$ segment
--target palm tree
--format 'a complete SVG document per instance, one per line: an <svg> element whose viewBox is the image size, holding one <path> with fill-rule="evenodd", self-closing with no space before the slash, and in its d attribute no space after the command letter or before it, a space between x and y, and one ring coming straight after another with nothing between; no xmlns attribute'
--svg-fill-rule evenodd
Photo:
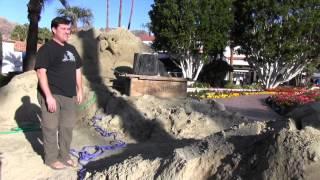
<svg viewBox="0 0 320 180"><path fill-rule="evenodd" d="M23 71L26 71L33 70L35 63L36 54L37 50L38 32L38 24L40 20L41 16L41 12L44 6L44 2L47 0L29 0L29 3L27 4L28 10L28 16L29 24L27 40L26 51L26 56L23 62ZM63 6L67 7L67 0L59 0Z"/></svg>
<svg viewBox="0 0 320 180"><path fill-rule="evenodd" d="M82 8L74 6L75 7L68 7L56 10L58 11L56 12L60 15L68 17L71 19L72 29L73 33L74 32L78 31L78 23L79 19L82 23L84 28L85 27L90 27L92 22L93 15L90 9Z"/></svg>
<svg viewBox="0 0 320 180"><path fill-rule="evenodd" d="M109 28L109 0L106 0L107 4L107 8L106 21L106 30L110 29Z"/></svg>
<svg viewBox="0 0 320 180"><path fill-rule="evenodd" d="M119 13L118 23L118 27L121 27L121 23L122 11L122 0L120 0Z"/></svg>
<svg viewBox="0 0 320 180"><path fill-rule="evenodd" d="M132 17L134 8L134 0L131 0L131 7L129 20L128 27L128 31L130 29Z"/></svg>
<svg viewBox="0 0 320 180"><path fill-rule="evenodd" d="M2 72L2 61L3 57L2 48L2 34L0 31L0 75ZM1 80L0 78L0 82L1 84Z"/></svg>

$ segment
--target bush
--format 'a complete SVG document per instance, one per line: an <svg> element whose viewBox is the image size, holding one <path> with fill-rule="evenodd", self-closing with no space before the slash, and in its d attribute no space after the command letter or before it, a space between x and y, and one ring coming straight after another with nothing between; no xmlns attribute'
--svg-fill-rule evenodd
<svg viewBox="0 0 320 180"><path fill-rule="evenodd" d="M241 89L242 88L241 85L236 85L232 82L231 81L227 82L224 86L224 88L231 89Z"/></svg>
<svg viewBox="0 0 320 180"><path fill-rule="evenodd" d="M12 78L13 76L14 75L9 75L5 76L1 74L0 75L0 88L8 84Z"/></svg>
<svg viewBox="0 0 320 180"><path fill-rule="evenodd" d="M204 65L204 66L200 74L199 75L198 81L210 84L211 87L223 87L226 83L224 79L226 77L227 73L233 71L233 68L227 62L220 60L214 60L216 61L212 61L208 64Z"/></svg>
<svg viewBox="0 0 320 180"><path fill-rule="evenodd" d="M207 91L198 91L200 92L196 91L194 92L188 92L188 97L190 97L198 99L202 97L206 96Z"/></svg>
<svg viewBox="0 0 320 180"><path fill-rule="evenodd" d="M254 89L259 90L263 89L261 85L257 83L253 83L249 85L245 85L244 84L243 89Z"/></svg>
<svg viewBox="0 0 320 180"><path fill-rule="evenodd" d="M195 82L196 83L192 84L192 87L195 88L210 88L211 87L209 83Z"/></svg>

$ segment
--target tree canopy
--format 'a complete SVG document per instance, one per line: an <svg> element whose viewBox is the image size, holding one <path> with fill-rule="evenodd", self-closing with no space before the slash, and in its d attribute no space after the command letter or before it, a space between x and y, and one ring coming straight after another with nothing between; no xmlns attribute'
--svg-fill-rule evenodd
<svg viewBox="0 0 320 180"><path fill-rule="evenodd" d="M155 49L167 52L173 59L177 60L177 64L182 70L184 77L192 80L196 80L202 68L204 63L208 60L221 55L228 42L230 27L233 21L233 15L231 12L232 0L165 0L155 0L152 9L149 13L151 20L150 28L156 38L153 45Z"/></svg>
<svg viewBox="0 0 320 180"><path fill-rule="evenodd" d="M319 49L320 23L320 0L271 0L267 1L259 0L236 0L234 3L235 21L235 25L232 31L232 38L234 45L240 45L242 53L246 54L248 62L257 72L262 84L267 88L273 88L284 82L289 81L302 71L306 66L317 58L320 53Z"/></svg>
<svg viewBox="0 0 320 180"><path fill-rule="evenodd" d="M92 21L93 15L90 9L83 8L74 6L73 7L69 6L67 7L56 10L58 11L56 12L60 15L68 17L71 19L72 27L73 30L76 31L78 30L78 22L79 20L82 24L82 27L90 27L92 23Z"/></svg>
<svg viewBox="0 0 320 180"><path fill-rule="evenodd" d="M26 40L27 36L28 26L28 24L23 24L25 25L16 25L10 35L10 38L14 40L22 41Z"/></svg>
<svg viewBox="0 0 320 180"><path fill-rule="evenodd" d="M27 37L28 30L29 26L28 24L23 24L25 25L16 25L12 32L11 33L11 39L14 40L22 41L26 41ZM38 35L38 43L44 44L47 39L51 39L52 34L50 30L47 28L39 28Z"/></svg>

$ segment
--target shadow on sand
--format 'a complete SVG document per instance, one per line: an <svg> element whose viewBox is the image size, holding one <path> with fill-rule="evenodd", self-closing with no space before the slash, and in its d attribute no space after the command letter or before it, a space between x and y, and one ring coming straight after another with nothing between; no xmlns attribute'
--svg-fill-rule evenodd
<svg viewBox="0 0 320 180"><path fill-rule="evenodd" d="M31 103L30 98L29 96L23 96L21 99L22 104L18 108L15 113L15 119L20 129L23 130L24 135L31 145L34 151L35 152L43 158L43 147L41 143L39 142L42 142L42 133L40 129L40 119L41 111L40 107L35 104Z"/></svg>
<svg viewBox="0 0 320 180"><path fill-rule="evenodd" d="M116 163L121 162L129 157L139 154L143 157L149 159L153 159L157 157L166 156L170 154L175 148L184 146L195 140L176 140L162 128L162 127L155 119L151 120L146 118L143 114L121 97L116 97L103 82L105 81L100 76L99 59L100 61L99 52L99 41L94 36L94 32L90 30L79 35L82 42L83 55L82 53L83 61L83 75L87 78L90 83L90 88L94 91L97 96L97 102L100 109L103 109L106 114L114 116L118 116L122 119L129 119L135 122L134 124L127 124L123 121L124 127L124 131L133 139L138 143L136 144L129 144L122 153L101 159L97 161L91 162L84 167L89 171L95 171L99 169L101 170ZM151 142L151 138L156 130L157 134L161 134L161 142ZM145 144L147 141L150 146L141 146L141 144ZM165 147L163 151L161 151L161 147ZM132 126L138 125L132 129ZM93 40L96 43L92 43Z"/></svg>

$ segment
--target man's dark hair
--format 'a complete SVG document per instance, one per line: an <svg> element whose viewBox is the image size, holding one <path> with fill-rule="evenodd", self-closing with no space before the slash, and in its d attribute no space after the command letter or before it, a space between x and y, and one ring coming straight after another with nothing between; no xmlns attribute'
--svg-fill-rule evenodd
<svg viewBox="0 0 320 180"><path fill-rule="evenodd" d="M51 28L57 28L59 24L64 24L68 25L72 23L71 22L67 17L58 17L54 18L51 22Z"/></svg>

